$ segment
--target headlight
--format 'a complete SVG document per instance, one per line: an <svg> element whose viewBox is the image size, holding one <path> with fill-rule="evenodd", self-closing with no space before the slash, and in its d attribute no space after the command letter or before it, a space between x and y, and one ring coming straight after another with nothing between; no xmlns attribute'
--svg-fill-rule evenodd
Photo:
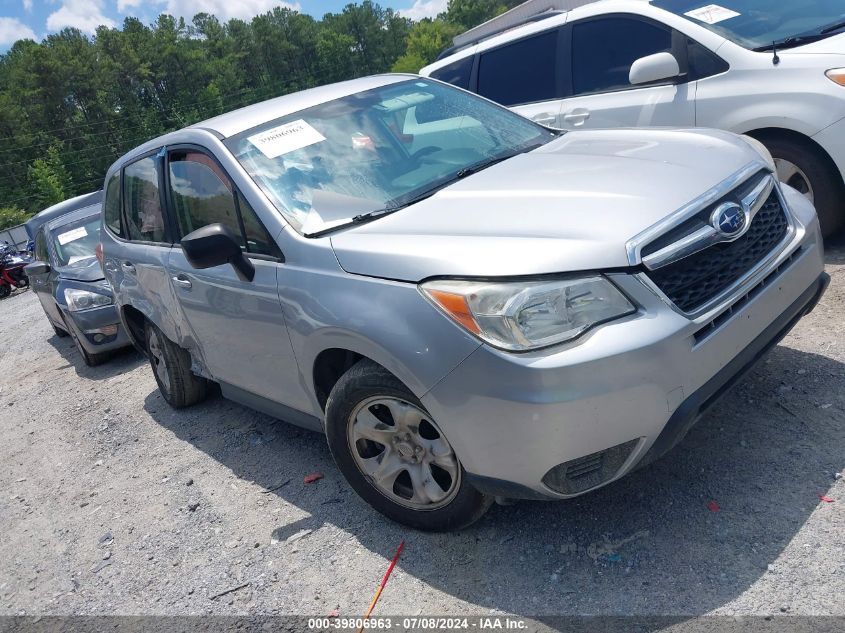
<svg viewBox="0 0 845 633"><path fill-rule="evenodd" d="M633 313L636 309L615 286L602 276L594 275L582 278L520 282L505 282L450 280L437 280L423 283L420 288L424 296L459 324L489 344L510 351L525 351L553 345L574 339L595 325Z"/></svg>
<svg viewBox="0 0 845 633"><path fill-rule="evenodd" d="M836 83L841 86L845 87L845 68L839 68L837 69L831 69L826 72L826 76L832 81Z"/></svg>
<svg viewBox="0 0 845 633"><path fill-rule="evenodd" d="M773 172L776 172L776 166L773 158L770 152L762 142L748 135L741 135L741 138L757 152Z"/></svg>
<svg viewBox="0 0 845 633"><path fill-rule="evenodd" d="M113 304L113 297L81 289L67 288L64 292L65 299L67 304L68 310L72 312L86 310Z"/></svg>

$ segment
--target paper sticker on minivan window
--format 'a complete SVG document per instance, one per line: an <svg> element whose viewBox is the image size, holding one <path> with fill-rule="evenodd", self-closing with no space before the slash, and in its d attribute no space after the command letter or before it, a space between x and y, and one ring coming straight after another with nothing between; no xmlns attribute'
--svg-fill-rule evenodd
<svg viewBox="0 0 845 633"><path fill-rule="evenodd" d="M711 4L685 13L686 16L703 22L707 24L714 24L742 15L739 13L715 4Z"/></svg>
<svg viewBox="0 0 845 633"><path fill-rule="evenodd" d="M255 135L248 137L248 141L261 151L266 157L272 159L282 155L326 140L324 136L301 118L293 122L272 128Z"/></svg>
<svg viewBox="0 0 845 633"><path fill-rule="evenodd" d="M65 245L73 241L86 237L88 234L84 226L59 234L57 238L60 245Z"/></svg>

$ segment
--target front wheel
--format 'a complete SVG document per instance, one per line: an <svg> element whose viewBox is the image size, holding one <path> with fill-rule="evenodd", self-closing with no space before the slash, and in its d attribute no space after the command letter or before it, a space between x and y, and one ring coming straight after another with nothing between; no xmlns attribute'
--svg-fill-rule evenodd
<svg viewBox="0 0 845 633"><path fill-rule="evenodd" d="M461 529L477 521L486 511L492 500L476 490L466 481L466 474L448 440L417 398L394 376L377 364L364 359L345 373L332 390L326 405L326 429L329 447L338 467L355 491L374 508L391 519L414 528L430 531L444 531Z"/></svg>
<svg viewBox="0 0 845 633"><path fill-rule="evenodd" d="M189 352L180 347L164 336L160 329L148 322L146 326L146 338L148 355L155 379L163 397L173 408L183 408L202 401L207 395L208 380L194 374L191 370L191 358Z"/></svg>
<svg viewBox="0 0 845 633"><path fill-rule="evenodd" d="M845 224L845 207L842 202L843 186L841 177L833 164L823 155L821 150L812 148L809 143L803 143L796 140L781 138L761 139L774 158L778 180L791 186L807 198L816 208L823 236L828 237Z"/></svg>

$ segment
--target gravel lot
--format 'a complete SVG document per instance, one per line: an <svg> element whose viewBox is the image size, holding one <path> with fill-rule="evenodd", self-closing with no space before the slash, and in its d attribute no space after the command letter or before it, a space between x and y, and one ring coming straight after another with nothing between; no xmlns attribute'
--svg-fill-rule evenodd
<svg viewBox="0 0 845 633"><path fill-rule="evenodd" d="M97 368L86 368L69 339L55 338L34 294L20 291L0 304L0 614L329 614L362 614L401 539L407 548L377 607L380 614L484 614L499 612L528 616L555 614L770 614L845 615L845 481L834 477L845 465L845 245L841 241L827 253L832 285L820 306L699 424L670 456L614 485L574 501L494 507L480 523L461 534L429 535L406 530L373 512L350 491L333 464L323 438L215 397L195 408L175 412L160 398L147 363L132 350ZM319 470L326 478L308 485L302 478ZM286 540L304 530L312 531L298 540ZM241 585L246 586L214 599L216 594Z"/></svg>

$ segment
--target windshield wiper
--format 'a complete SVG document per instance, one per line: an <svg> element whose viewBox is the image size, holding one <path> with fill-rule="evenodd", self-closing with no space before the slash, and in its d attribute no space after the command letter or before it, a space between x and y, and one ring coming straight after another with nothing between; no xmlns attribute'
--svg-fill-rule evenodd
<svg viewBox="0 0 845 633"><path fill-rule="evenodd" d="M824 34L826 35L832 33L836 31L845 29L845 20L843 20L827 26L819 31L820 34Z"/></svg>
<svg viewBox="0 0 845 633"><path fill-rule="evenodd" d="M756 52L775 51L779 49L790 48L820 40L827 38L834 32L845 29L845 20L841 20L826 26L816 31L790 36L783 39L775 41L769 44L752 49Z"/></svg>

